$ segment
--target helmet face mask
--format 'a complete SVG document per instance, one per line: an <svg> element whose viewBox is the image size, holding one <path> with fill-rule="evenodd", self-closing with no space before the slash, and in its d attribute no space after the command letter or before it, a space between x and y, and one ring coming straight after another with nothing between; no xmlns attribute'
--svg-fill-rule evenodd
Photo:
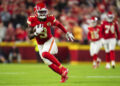
<svg viewBox="0 0 120 86"><path fill-rule="evenodd" d="M112 15L108 15L107 17L107 21L110 22L112 22L114 20L114 16Z"/></svg>
<svg viewBox="0 0 120 86"><path fill-rule="evenodd" d="M45 4L43 3L38 3L34 8L35 16L41 19L45 19L47 17L48 11Z"/></svg>
<svg viewBox="0 0 120 86"><path fill-rule="evenodd" d="M97 17L92 17L91 20L90 26L95 27L97 24L97 19L98 21Z"/></svg>
<svg viewBox="0 0 120 86"><path fill-rule="evenodd" d="M92 27L94 27L98 24L97 23L96 21L92 21L91 24Z"/></svg>
<svg viewBox="0 0 120 86"><path fill-rule="evenodd" d="M108 22L112 22L114 19L114 14L112 12L108 12L106 19Z"/></svg>
<svg viewBox="0 0 120 86"><path fill-rule="evenodd" d="M38 10L37 13L37 17L41 19L43 19L47 17L47 10Z"/></svg>

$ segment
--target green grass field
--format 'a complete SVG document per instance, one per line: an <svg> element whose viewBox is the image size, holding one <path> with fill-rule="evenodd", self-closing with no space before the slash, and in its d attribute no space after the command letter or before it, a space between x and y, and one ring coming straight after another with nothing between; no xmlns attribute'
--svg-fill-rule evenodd
<svg viewBox="0 0 120 86"><path fill-rule="evenodd" d="M108 70L105 69L105 64L103 64L97 69L93 69L90 63L81 63L83 64L75 65L64 65L64 66L69 68L69 78L67 82L65 83L59 83L60 79L60 76L55 73L49 69L46 65L42 64L0 64L0 86L120 86L120 65L117 65L116 69L112 69Z"/></svg>

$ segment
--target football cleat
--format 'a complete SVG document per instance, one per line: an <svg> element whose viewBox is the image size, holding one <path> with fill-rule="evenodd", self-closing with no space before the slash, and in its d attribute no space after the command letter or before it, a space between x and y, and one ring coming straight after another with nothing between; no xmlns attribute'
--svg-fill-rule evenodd
<svg viewBox="0 0 120 86"><path fill-rule="evenodd" d="M62 83L66 82L66 81L68 78L67 73L68 75L68 71L69 72L67 68L62 67L61 70L62 71L61 80L60 82Z"/></svg>
<svg viewBox="0 0 120 86"><path fill-rule="evenodd" d="M97 68L97 64L96 61L93 61L93 69L96 69Z"/></svg>
<svg viewBox="0 0 120 86"><path fill-rule="evenodd" d="M112 68L115 69L115 65L112 65Z"/></svg>
<svg viewBox="0 0 120 86"><path fill-rule="evenodd" d="M68 69L63 67L61 68L62 74L62 76L65 77L68 73Z"/></svg>
<svg viewBox="0 0 120 86"><path fill-rule="evenodd" d="M97 65L93 65L93 69L96 69L97 67Z"/></svg>
<svg viewBox="0 0 120 86"><path fill-rule="evenodd" d="M101 60L100 58L97 58L97 68L100 66Z"/></svg>
<svg viewBox="0 0 120 86"><path fill-rule="evenodd" d="M106 65L106 69L110 69L110 63L107 63Z"/></svg>
<svg viewBox="0 0 120 86"><path fill-rule="evenodd" d="M65 77L61 76L61 80L60 83L62 83L66 82L66 81L68 78L68 76Z"/></svg>
<svg viewBox="0 0 120 86"><path fill-rule="evenodd" d="M112 68L114 69L115 67L115 61L111 61Z"/></svg>

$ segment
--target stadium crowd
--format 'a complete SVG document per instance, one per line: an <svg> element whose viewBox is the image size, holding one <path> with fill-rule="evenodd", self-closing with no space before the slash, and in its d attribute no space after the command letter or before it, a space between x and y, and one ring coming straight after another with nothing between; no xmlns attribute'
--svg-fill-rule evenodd
<svg viewBox="0 0 120 86"><path fill-rule="evenodd" d="M72 32L75 38L75 42L78 42L82 44L87 44L87 37L89 22L89 18L92 16L97 16L99 20L104 20L106 15L106 12L110 10L111 11L115 14L117 20L120 22L119 18L120 16L120 0L0 0L0 42L5 41L26 41L28 40L26 28L27 28L26 21L28 16L33 15L34 15L34 9L33 9L36 3L41 2L42 2L46 3L48 8L49 14L53 14L59 21L61 21L68 31ZM57 39L60 41L66 41L65 37L62 36L65 36L61 34L65 34L59 29L55 29L58 27L50 27L53 28L52 31L52 32L56 39Z"/></svg>

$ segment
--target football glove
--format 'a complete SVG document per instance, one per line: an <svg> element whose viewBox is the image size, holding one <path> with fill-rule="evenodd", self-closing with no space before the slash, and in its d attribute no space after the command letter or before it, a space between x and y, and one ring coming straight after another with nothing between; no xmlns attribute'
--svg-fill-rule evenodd
<svg viewBox="0 0 120 86"><path fill-rule="evenodd" d="M74 35L73 37L72 33L67 32L66 35L67 40L73 41L74 39Z"/></svg>
<svg viewBox="0 0 120 86"><path fill-rule="evenodd" d="M38 24L40 25L36 25L34 29L35 29L34 35L36 36L40 34L43 30L44 26L43 28L43 24Z"/></svg>

